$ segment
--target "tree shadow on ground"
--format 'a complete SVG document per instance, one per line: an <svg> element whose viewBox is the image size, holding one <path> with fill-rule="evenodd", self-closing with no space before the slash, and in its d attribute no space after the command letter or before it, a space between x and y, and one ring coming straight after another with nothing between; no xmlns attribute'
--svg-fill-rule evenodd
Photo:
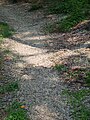
<svg viewBox="0 0 90 120"><path fill-rule="evenodd" d="M89 40L90 42L90 34L88 33L77 33L75 34L71 33L59 34L43 35L35 35L29 34L29 31L27 35L24 35L24 33L22 33L22 39L17 37L11 37L11 39L20 43L26 45L37 48L44 49L45 49L49 52L53 51L54 52L61 50L73 50L78 49L84 47L88 47L86 46L83 45L88 42ZM88 46L90 45L90 43L87 44L89 44Z"/></svg>
<svg viewBox="0 0 90 120"><path fill-rule="evenodd" d="M41 66L34 66L31 64L27 64L27 62L22 60L21 57L16 54L12 52L11 54L17 59L12 62L12 64L10 60L6 61L9 67L8 70L9 72L6 74L10 75L11 73L12 77L13 77L17 76L20 86L20 88L16 96L17 97L10 98L9 100L11 99L11 101L18 100L24 104L27 108L27 112L30 118L35 119L43 119L44 116L45 118L49 119L58 119L61 118L62 120L64 116L65 118L69 115L68 114L64 109L67 109L66 103L65 103L62 101L66 99L61 95L62 93L63 88L64 90L64 85L58 77L55 70L51 67L49 68ZM10 101L8 101L7 99L7 103L5 102L4 104L8 104L8 106ZM9 98L9 97L8 93L4 98L7 97ZM13 78L12 82L14 80ZM12 66L12 68L10 67ZM11 71L10 69L11 68Z"/></svg>
<svg viewBox="0 0 90 120"><path fill-rule="evenodd" d="M9 60L5 61L8 66L8 69L6 69L6 72L10 79L11 76L15 78L17 77L19 81L20 87L20 89L17 94L16 99L15 97L9 98L13 101L18 99L21 102L26 106L26 110L30 118L35 119L43 119L44 117L48 119L66 119L70 117L69 114L67 101L66 103L66 97L62 95L62 91L66 88L67 84L65 76L65 73L58 73L58 75L57 76L57 71L52 67L46 67L38 65L30 64L25 60L24 61L23 57L31 57L27 55L19 55L18 53L14 53L14 51L11 52L11 53L14 57L14 61ZM89 50L90 49L86 49L87 51L87 53L79 53L76 55L71 54L71 56L69 55L65 56L57 55L59 61L58 62L58 63L62 61L70 67L75 66L85 67L86 70L89 65L89 62L87 62L87 57ZM76 89L78 88L79 89L76 83L73 84L69 86ZM53 59L57 59L55 56ZM9 104L9 101L7 101L7 104ZM71 82L72 84L72 81L68 81ZM5 95L8 96L8 95L9 94ZM82 59L82 63L81 61Z"/></svg>
<svg viewBox="0 0 90 120"><path fill-rule="evenodd" d="M20 89L17 96L18 100L24 104L26 106L27 112L30 118L35 119L43 119L44 117L48 119L59 119L59 118L63 119L67 119L67 117L70 117L68 111L68 105L69 104L65 103L66 99L66 97L62 95L62 91L66 88L67 84L65 76L65 73L62 73L62 70L57 76L57 71L52 67L37 66L33 64L28 64L27 61L23 60L23 56L19 56L20 60L19 59L13 64L15 72L13 73L17 74L20 79ZM87 55L86 53L80 54L76 55L67 56L67 58L64 58L64 56L62 56L62 59L67 66L71 68L72 66L76 66L85 67L86 70L89 66L89 62L87 60ZM81 86L78 87L78 83L72 83L72 80L68 79L70 83L71 81L72 85L69 84L71 88L75 89L79 89ZM12 52L12 53L14 56L18 56L18 55ZM28 57L27 55L26 57ZM82 59L82 63L81 61ZM59 78L58 76L59 74Z"/></svg>

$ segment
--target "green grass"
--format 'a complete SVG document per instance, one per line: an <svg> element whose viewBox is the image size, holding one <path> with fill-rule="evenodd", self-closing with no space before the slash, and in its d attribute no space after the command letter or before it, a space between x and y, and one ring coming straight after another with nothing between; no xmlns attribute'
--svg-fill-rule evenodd
<svg viewBox="0 0 90 120"><path fill-rule="evenodd" d="M66 96L67 96L67 104L68 102L71 107L71 116L73 119L74 120L89 120L90 116L90 108L88 106L89 100L88 102L87 97L90 97L90 90L88 86L90 86L90 71L85 69L81 69L73 71L70 70L70 69L63 65L56 65L55 68L57 70L60 72L61 70L64 74L64 72L67 72L67 74L71 79L71 77L78 81L79 80L81 80L82 81L83 79L83 84L84 82L87 86L87 87L80 90L81 89L76 90L72 90L72 87L71 89L69 88L71 90L66 90L61 93ZM76 84L78 85L77 82ZM80 77L81 75L81 79Z"/></svg>
<svg viewBox="0 0 90 120"><path fill-rule="evenodd" d="M58 71L59 72L67 72L66 78L67 76L68 79L72 79L71 78L78 82L78 79L80 82L80 79L82 83L87 86L90 86L90 70L82 69L80 69L73 71L65 65L61 64L56 64L54 67L54 69Z"/></svg>
<svg viewBox="0 0 90 120"><path fill-rule="evenodd" d="M13 102L11 106L9 107L7 111L8 115L5 119L6 120L28 120L26 113L26 110L22 108L21 109L22 104L18 102Z"/></svg>
<svg viewBox="0 0 90 120"><path fill-rule="evenodd" d="M7 23L0 22L0 39L10 37L12 35L13 31L8 25Z"/></svg>
<svg viewBox="0 0 90 120"><path fill-rule="evenodd" d="M7 92L11 92L19 89L18 83L16 82L13 82L9 83L0 87L0 93L3 94Z"/></svg>
<svg viewBox="0 0 90 120"><path fill-rule="evenodd" d="M54 67L56 70L60 72L61 71L65 72L69 69L64 65L60 65L56 64Z"/></svg>
<svg viewBox="0 0 90 120"><path fill-rule="evenodd" d="M5 50L4 53L1 47L2 41L3 43L3 38L5 38L9 37L13 34L14 30L10 28L8 24L6 23L0 22L0 69L1 69L4 57L5 54L9 54L10 53L9 50Z"/></svg>
<svg viewBox="0 0 90 120"><path fill-rule="evenodd" d="M63 0L65 1L61 0L63 1L55 0L57 1L51 1L49 0L49 4L48 8L47 13L51 14L55 14L68 13L70 10L71 8L69 3L68 5L68 0Z"/></svg>
<svg viewBox="0 0 90 120"><path fill-rule="evenodd" d="M86 15L88 11L89 13L90 5L89 7L90 3L89 0L63 0L59 1L61 0L51 1L49 0L48 12L52 14L58 14L65 13L69 13L70 15L70 13L79 11L83 12L83 10L85 14L86 12Z"/></svg>
<svg viewBox="0 0 90 120"><path fill-rule="evenodd" d="M80 14L74 14L70 16L63 20L58 23L58 31L63 32L71 31L74 26L78 24L78 23L83 21L85 18L85 17Z"/></svg>
<svg viewBox="0 0 90 120"><path fill-rule="evenodd" d="M67 32L71 30L72 30L73 27L84 20L89 19L90 17L90 4L89 0L65 0L59 1L61 0L58 0L54 1L50 1L50 4L48 8L48 13L51 14L62 14L60 13L67 14L68 16L68 17L64 19L61 21L61 20L53 24L51 24L45 27L46 28L45 32L46 31L50 33L55 32Z"/></svg>
<svg viewBox="0 0 90 120"><path fill-rule="evenodd" d="M12 51L10 51L6 49L4 49L6 50L2 49L1 44L3 42L3 38L6 38L11 36L14 31L7 25L9 24L3 23L0 22L0 72L1 72L3 67L4 61L4 55L8 54ZM7 111L8 116L3 120L27 120L26 111L25 113L24 109L20 108L20 106L21 104L17 102L16 102L12 103L12 104ZM4 84L6 83L4 83L3 87L1 84L0 89L0 94L4 94L3 95L8 92L11 93L9 92L17 91L19 89L18 82L16 81L9 83ZM3 75L1 76L0 77L1 78L3 79L0 79L1 80L5 81L4 80L4 75Z"/></svg>
<svg viewBox="0 0 90 120"><path fill-rule="evenodd" d="M79 23L88 18L86 17L88 16L83 16L83 15L78 13L76 14L73 13L64 19L62 19L62 20L51 24L47 24L44 28L45 33L49 33L58 32L68 32L72 30L74 26L75 26Z"/></svg>
<svg viewBox="0 0 90 120"><path fill-rule="evenodd" d="M68 102L72 107L73 111L72 109L72 118L75 120L89 120L90 116L90 108L89 108L84 104L84 100L85 100L87 96L90 96L90 90L88 89L85 89L81 90L72 92L68 91L65 91L62 93L68 96Z"/></svg>

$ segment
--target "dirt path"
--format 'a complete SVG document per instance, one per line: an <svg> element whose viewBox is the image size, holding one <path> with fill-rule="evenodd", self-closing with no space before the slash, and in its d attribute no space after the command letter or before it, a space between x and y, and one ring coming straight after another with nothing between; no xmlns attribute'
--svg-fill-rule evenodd
<svg viewBox="0 0 90 120"><path fill-rule="evenodd" d="M53 63L49 58L53 56L54 52L50 52L50 51L47 47L47 43L50 39L50 36L48 35L45 36L41 31L40 33L40 26L41 26L46 22L47 22L42 13L44 13L42 11L28 12L29 5L28 7L27 3L26 5L14 5L0 6L0 12L1 18L16 30L16 34L11 37L13 38L9 39L6 39L6 44L12 52L14 56L18 56L16 60L16 62L13 67L14 68L13 73L14 71L15 75L21 79L19 82L20 82L20 89L17 94L18 98L21 102L27 106L27 112L29 116L32 120L70 120L69 115L69 111L67 106L65 102L65 98L62 97L62 90L65 89L65 85L62 83L55 70L52 69Z"/></svg>

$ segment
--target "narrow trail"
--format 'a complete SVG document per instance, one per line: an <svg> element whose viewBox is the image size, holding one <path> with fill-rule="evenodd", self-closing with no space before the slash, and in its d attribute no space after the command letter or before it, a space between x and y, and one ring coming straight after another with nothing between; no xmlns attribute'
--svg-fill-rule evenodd
<svg viewBox="0 0 90 120"><path fill-rule="evenodd" d="M62 81L58 76L56 71L52 69L53 64L55 64L49 58L53 56L54 52L50 52L50 50L46 48L47 44L47 43L51 36L47 35L44 35L40 30L40 26L44 25L45 22L47 22L43 15L43 11L28 12L29 5L28 4L24 5L14 5L0 6L0 14L2 21L6 22L15 29L16 33L9 39L6 39L6 46L8 46L9 50L11 50L14 55L14 56L18 56L16 62L13 67L14 67L13 73L14 71L20 79L19 84L20 82L20 89L17 94L18 99L27 106L27 112L30 119L31 120L70 120L69 116L69 112L66 101L64 97L62 97L62 92L65 88L65 86Z"/></svg>

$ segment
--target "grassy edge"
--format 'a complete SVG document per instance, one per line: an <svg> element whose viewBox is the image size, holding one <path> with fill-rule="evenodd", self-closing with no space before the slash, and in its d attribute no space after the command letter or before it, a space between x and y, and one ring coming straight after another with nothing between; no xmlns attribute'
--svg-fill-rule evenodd
<svg viewBox="0 0 90 120"><path fill-rule="evenodd" d="M1 22L0 23L0 37L4 38L8 38L8 37L12 36L13 32L14 34L14 29L11 28L7 23Z"/></svg>
<svg viewBox="0 0 90 120"><path fill-rule="evenodd" d="M18 82L13 82L9 83L0 87L0 94L4 94L8 92L12 92L18 90L19 89Z"/></svg>
<svg viewBox="0 0 90 120"><path fill-rule="evenodd" d="M13 104L9 106L7 110L8 116L4 119L7 120L28 120L28 118L26 112L25 106L20 103L21 102L15 101L12 103Z"/></svg>
<svg viewBox="0 0 90 120"><path fill-rule="evenodd" d="M72 1L74 0L69 0L61 1L61 2L57 0L56 1L55 3L54 1L49 3L50 4L48 8L47 13L52 14L69 14L68 17L55 23L50 24L52 23L46 25L46 26L43 27L43 29L45 33L45 34L57 32L70 32L73 28L74 27L79 23L83 21L84 20L86 20L90 18L90 4L89 6L90 2L83 0L82 1L78 0Z"/></svg>
<svg viewBox="0 0 90 120"><path fill-rule="evenodd" d="M75 89L75 91L69 90L68 89L63 91L62 94L63 95L67 96L67 102L70 106L71 110L70 109L71 114L70 112L72 118L75 120L89 120L90 116L90 111L89 106L88 108L84 102L84 101L88 99L85 99L90 96L90 90L88 86L90 86L90 72L83 70L84 74L85 72L84 81L87 86L88 87L83 88L85 89L80 89L76 91ZM80 73L83 71L80 69L77 70L72 72L70 70L67 66L62 64L56 64L54 67L54 69L58 71L58 72L62 74L62 73L67 72L69 76L69 77L78 78ZM88 105L88 100L87 103ZM70 71L70 74L69 72Z"/></svg>
<svg viewBox="0 0 90 120"><path fill-rule="evenodd" d="M82 89L84 90L74 91L74 92L67 90L65 90L61 93L64 95L66 95L68 100L67 99L68 103L69 105L70 103L71 109L71 116L74 120L78 120L76 119L81 120L89 120L90 116L89 112L90 114L90 108L87 108L85 103L84 105L85 98L88 96L90 96L90 89Z"/></svg>
<svg viewBox="0 0 90 120"><path fill-rule="evenodd" d="M17 102L12 102L12 105L8 106L7 105L7 110L5 110L7 114L7 118L6 116L4 120L15 120L13 119L20 120L28 120L26 112L24 109L24 108L21 103ZM6 38L7 38L11 36L14 32L14 30L10 28L8 24L3 22L0 22L0 43L1 45L3 41L5 37ZM18 81L13 82L9 83L8 83L2 86L0 86L0 94L4 94L8 92L11 92L18 91L19 87L18 85ZM3 64L2 65L3 61L3 55L2 58L0 60L0 70L1 68ZM6 49L3 51L5 54L8 54L10 51ZM0 46L0 51L2 51L2 49Z"/></svg>

